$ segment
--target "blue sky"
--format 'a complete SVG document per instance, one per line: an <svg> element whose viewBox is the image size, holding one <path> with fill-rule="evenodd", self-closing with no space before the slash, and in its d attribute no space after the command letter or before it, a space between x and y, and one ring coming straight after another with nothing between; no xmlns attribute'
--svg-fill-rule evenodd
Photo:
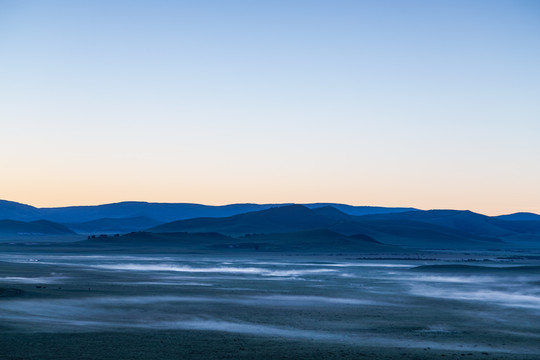
<svg viewBox="0 0 540 360"><path fill-rule="evenodd" d="M404 206L469 209L491 214L519 211L540 212L540 140L540 5L535 1L28 1L0 1L0 134L1 198L43 206L86 204L131 200L208 203L336 201L359 205Z"/></svg>

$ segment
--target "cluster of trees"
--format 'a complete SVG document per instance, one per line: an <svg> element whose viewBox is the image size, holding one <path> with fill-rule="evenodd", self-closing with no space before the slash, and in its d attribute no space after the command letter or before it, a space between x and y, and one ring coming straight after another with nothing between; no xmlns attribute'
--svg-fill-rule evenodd
<svg viewBox="0 0 540 360"><path fill-rule="evenodd" d="M88 235L88 240L92 239L101 238L115 237L119 237L121 235L119 234L115 234L111 236L106 234L102 234L98 235Z"/></svg>

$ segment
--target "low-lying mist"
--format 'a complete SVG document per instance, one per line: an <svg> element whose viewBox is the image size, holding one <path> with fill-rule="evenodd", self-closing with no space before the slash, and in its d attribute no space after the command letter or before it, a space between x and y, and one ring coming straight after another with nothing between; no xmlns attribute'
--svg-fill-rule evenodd
<svg viewBox="0 0 540 360"><path fill-rule="evenodd" d="M1 257L0 296L0 315L4 331L45 333L160 330L228 332L252 336L346 343L358 346L364 344L420 348L425 347L445 349L488 349L492 351L530 353L540 350L537 341L540 326L529 319L540 315L540 289L532 284L540 282L540 275L528 268L515 268L512 272L476 270L461 271L461 267L437 267L437 262L393 261L389 262L338 260L317 261L219 258L175 256L36 256L31 259L19 255Z"/></svg>

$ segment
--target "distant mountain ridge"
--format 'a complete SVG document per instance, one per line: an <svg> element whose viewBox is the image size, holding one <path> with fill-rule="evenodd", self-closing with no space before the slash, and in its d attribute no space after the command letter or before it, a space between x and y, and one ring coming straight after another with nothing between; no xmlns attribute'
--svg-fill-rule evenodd
<svg viewBox="0 0 540 360"><path fill-rule="evenodd" d="M519 212L517 213L516 213L505 215L496 216L496 218L503 220L512 221L540 221L540 215L534 213L526 212Z"/></svg>
<svg viewBox="0 0 540 360"><path fill-rule="evenodd" d="M217 206L186 203L153 203L132 201L91 206L76 206L49 208L37 208L32 206L4 200L0 200L0 219L4 219L24 221L45 220L66 224L71 223L83 223L107 218L112 219L143 217L152 219L160 223L202 217L226 217L244 213L268 209L274 207L292 205L291 203L275 204L233 204ZM362 206L354 206L343 204L318 203L304 205L310 208L317 208L330 205L348 214L354 215L377 214L417 210L413 208L393 208Z"/></svg>
<svg viewBox="0 0 540 360"><path fill-rule="evenodd" d="M8 240L13 237L44 235L75 235L75 233L88 235L89 246L117 246L128 249L131 244L140 248L151 249L153 245L168 248L199 250L209 249L218 250L236 249L240 251L353 251L401 251L405 249L497 249L540 248L540 220L505 220L498 217L491 217L469 211L451 210L420 210L405 208L393 208L353 207L341 204L334 205L325 203L277 205L238 204L223 206L209 206L194 204L119 203L92 207L75 207L51 209L39 209L20 204L2 202L0 208L21 217L40 216L47 213L71 219L93 216L110 215L87 221L57 223L47 220L30 221L0 220L0 236ZM163 221L167 216L174 218L183 216L188 218L171 221ZM142 213L163 216L161 220L145 215L133 215ZM347 210L353 214L346 213L336 207Z"/></svg>
<svg viewBox="0 0 540 360"><path fill-rule="evenodd" d="M540 222L532 222L526 226L518 222L510 222L467 211L447 210L414 211L386 214L355 216L346 214L330 206L311 209L302 205L290 205L222 218L199 218L175 221L147 229L151 233L169 233L180 232L199 233L214 232L237 238L249 236L253 237L269 236L275 239L279 234L312 231L327 231L347 237L357 237L374 239L384 244L422 248L480 248L506 246L506 239L515 238L526 234L540 241Z"/></svg>
<svg viewBox="0 0 540 360"><path fill-rule="evenodd" d="M469 211L451 210L421 210L410 208L388 208L326 203L298 204L235 204L220 206L193 204L182 204L127 202L94 206L50 208L37 208L27 205L6 201L0 201L0 221L0 236L8 238L14 235L67 235L76 233L88 235L111 234L123 234L144 231L148 239L158 234L217 234L234 240L232 245L246 246L254 240L268 248L287 248L283 241L308 244L324 249L323 240L345 248L345 244L357 246L359 239L371 240L385 245L410 248L458 249L473 248L508 248L514 245L526 247L540 247L540 216L529 213L521 213L503 216L491 217ZM310 235L319 239L317 246L314 238L307 242L303 240ZM171 235L160 235L160 239L172 240ZM251 236L250 241L243 241L246 236ZM181 235L185 239L192 236ZM362 243L361 247L366 248L366 244ZM200 235L192 235L195 239Z"/></svg>

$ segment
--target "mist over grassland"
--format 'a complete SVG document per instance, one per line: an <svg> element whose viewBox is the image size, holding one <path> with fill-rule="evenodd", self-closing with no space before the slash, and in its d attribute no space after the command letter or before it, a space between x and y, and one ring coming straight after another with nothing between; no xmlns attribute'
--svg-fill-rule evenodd
<svg viewBox="0 0 540 360"><path fill-rule="evenodd" d="M540 315L539 267L534 260L510 260L484 254L475 263L459 254L430 254L441 259L373 260L335 256L215 255L52 254L32 251L23 253L1 254L0 259L0 314L2 318L0 356L30 358L71 358L74 354L73 340L82 341L77 351L86 348L84 358L114 354L121 357L143 358L174 358L180 355L196 359L196 353L215 359L233 356L242 358L283 356L287 359L319 352L325 358L356 358L364 353L375 359L398 355L405 359L447 356L493 359L534 359L538 351L538 323L530 320ZM12 339L23 339L27 342L24 348L17 347ZM100 348L105 344L122 345L113 350ZM135 341L145 343L148 348L142 349ZM37 345L45 338L48 345ZM53 349L66 351L52 354Z"/></svg>

